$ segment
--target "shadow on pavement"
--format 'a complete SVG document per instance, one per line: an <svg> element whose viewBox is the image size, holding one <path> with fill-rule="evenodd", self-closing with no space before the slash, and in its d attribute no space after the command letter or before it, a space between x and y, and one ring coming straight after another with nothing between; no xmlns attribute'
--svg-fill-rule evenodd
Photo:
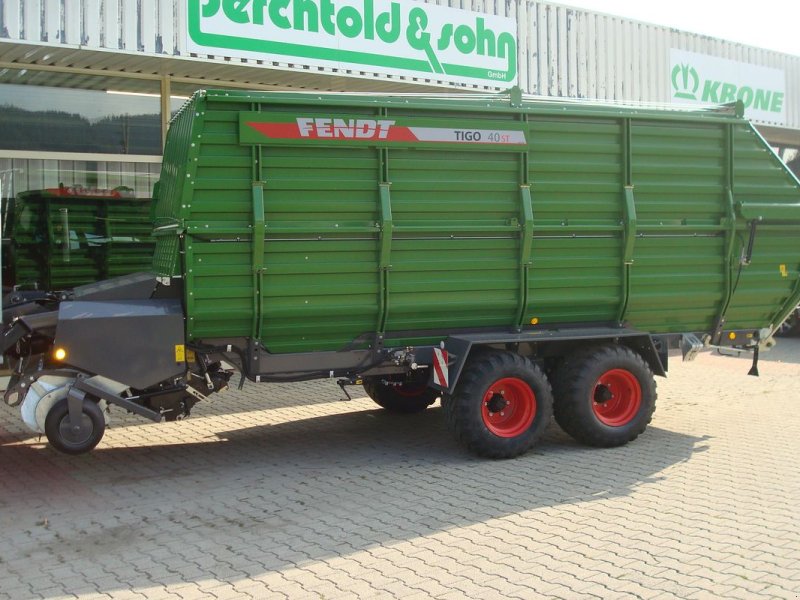
<svg viewBox="0 0 800 600"><path fill-rule="evenodd" d="M233 580L291 567L304 561L336 557L536 509L628 495L634 489L660 479L660 472L704 450L703 439L654 428L626 447L602 450L578 446L553 424L542 443L531 453L513 460L493 461L471 457L453 441L438 406L418 415L395 416L376 409L224 432L210 432L206 442L127 448L100 448L86 456L68 457L39 445L3 446L0 464L0 521L6 530L3 567L21 576L35 564L67 563L77 572L99 566L110 573L101 592L197 580L211 576L201 568L208 561L225 566ZM121 570L128 574L114 584L114 573ZM137 565L132 576L128 564Z"/></svg>

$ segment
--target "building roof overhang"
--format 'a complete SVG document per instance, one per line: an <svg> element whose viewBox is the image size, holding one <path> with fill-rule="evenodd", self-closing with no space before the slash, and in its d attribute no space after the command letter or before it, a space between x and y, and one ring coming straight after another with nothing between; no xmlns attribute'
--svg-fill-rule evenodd
<svg viewBox="0 0 800 600"><path fill-rule="evenodd" d="M167 78L178 86L215 87L267 90L297 90L339 92L372 92L381 93L442 90L445 86L450 89L467 89L437 81L340 70L261 61L228 59L210 60L206 57L161 55L155 56L134 52L42 43L38 44L16 40L0 39L0 83L10 83L88 89L120 89L131 92L148 92L152 90L152 82ZM26 70L22 76L19 70Z"/></svg>

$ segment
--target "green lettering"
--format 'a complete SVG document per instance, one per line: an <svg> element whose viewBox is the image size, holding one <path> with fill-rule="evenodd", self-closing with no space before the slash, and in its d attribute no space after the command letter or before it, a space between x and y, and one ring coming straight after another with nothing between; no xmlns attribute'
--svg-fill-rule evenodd
<svg viewBox="0 0 800 600"><path fill-rule="evenodd" d="M480 56L487 55L491 57L496 56L496 39L493 31L485 28L485 20L482 18L477 18L477 51Z"/></svg>
<svg viewBox="0 0 800 600"><path fill-rule="evenodd" d="M736 86L732 84L728 83L724 83L721 90L720 95L720 102L725 103L734 101L736 92Z"/></svg>
<svg viewBox="0 0 800 600"><path fill-rule="evenodd" d="M451 38L453 33L453 25L449 23L443 26L440 37L438 41L437 47L439 51L444 51L449 47Z"/></svg>
<svg viewBox="0 0 800 600"><path fill-rule="evenodd" d="M406 39L409 45L413 48L420 51L424 51L427 59L434 73L444 73L444 70L437 57L431 44L431 35L425 31L428 25L428 17L426 12L420 6L409 10L408 17L409 22L406 34Z"/></svg>
<svg viewBox="0 0 800 600"><path fill-rule="evenodd" d="M264 12L267 4L267 0L253 0L252 19L252 23L259 25L263 25L264 21Z"/></svg>
<svg viewBox="0 0 800 600"><path fill-rule="evenodd" d="M295 30L317 32L319 28L319 16L317 6L313 0L293 0L293 26Z"/></svg>
<svg viewBox="0 0 800 600"><path fill-rule="evenodd" d="M384 12L378 15L376 22L376 27L378 36L384 43L394 43L399 39L401 18L400 17L400 7L398 3L393 2L390 7L390 12Z"/></svg>
<svg viewBox="0 0 800 600"><path fill-rule="evenodd" d="M275 26L282 29L291 29L291 23L289 19L286 15L290 0L270 0L268 11L270 19Z"/></svg>
<svg viewBox="0 0 800 600"><path fill-rule="evenodd" d="M364 25L364 38L368 40L373 40L375 31L374 26L375 25L374 18L374 8L372 0L364 0L364 15L363 19Z"/></svg>
<svg viewBox="0 0 800 600"><path fill-rule="evenodd" d="M782 112L782 108L784 99L784 93L780 92L774 92L772 102L770 106L770 111L779 113Z"/></svg>
<svg viewBox="0 0 800 600"><path fill-rule="evenodd" d="M228 19L236 23L245 24L250 22L246 9L250 0L222 0L223 2L222 6L225 14Z"/></svg>
<svg viewBox="0 0 800 600"><path fill-rule="evenodd" d="M702 96L702 102L709 102L720 103L718 92L721 82L715 81L705 80Z"/></svg>
<svg viewBox="0 0 800 600"><path fill-rule="evenodd" d="M349 6L344 6L338 13L336 18L338 29L345 37L352 38L358 37L361 33L363 28L363 24L361 15L356 8Z"/></svg>
<svg viewBox="0 0 800 600"><path fill-rule="evenodd" d="M516 76L517 70L517 55L516 42L514 36L507 32L503 32L498 38L497 43L498 57L503 58L508 58L507 62L508 66L507 73L507 78L512 79Z"/></svg>
<svg viewBox="0 0 800 600"><path fill-rule="evenodd" d="M738 90L737 95L737 99L742 101L745 107L750 107L753 101L754 96L754 92L752 88L744 86Z"/></svg>
<svg viewBox="0 0 800 600"><path fill-rule="evenodd" d="M456 48L463 54L469 54L475 51L476 39L475 34L471 28L467 25L461 25L455 29L454 41Z"/></svg>
<svg viewBox="0 0 800 600"><path fill-rule="evenodd" d="M497 47L497 56L501 58L509 57L509 64L511 69L511 61L514 60L513 68L516 69L516 44L514 36L506 31L498 36Z"/></svg>
<svg viewBox="0 0 800 600"><path fill-rule="evenodd" d="M219 11L220 7L220 0L207 0L206 4L202 6L202 16L206 18L214 16Z"/></svg>
<svg viewBox="0 0 800 600"><path fill-rule="evenodd" d="M763 110L770 110L771 101L772 97L772 92L760 89L757 89L755 95L753 106L754 109Z"/></svg>
<svg viewBox="0 0 800 600"><path fill-rule="evenodd" d="M430 35L425 30L428 24L428 18L426 13L422 8L416 7L409 11L408 16L409 25L406 34L406 38L409 45L416 50L424 50L430 47Z"/></svg>
<svg viewBox="0 0 800 600"><path fill-rule="evenodd" d="M330 35L336 35L333 14L334 16L334 6L331 0L321 0L320 7L321 18L323 30Z"/></svg>

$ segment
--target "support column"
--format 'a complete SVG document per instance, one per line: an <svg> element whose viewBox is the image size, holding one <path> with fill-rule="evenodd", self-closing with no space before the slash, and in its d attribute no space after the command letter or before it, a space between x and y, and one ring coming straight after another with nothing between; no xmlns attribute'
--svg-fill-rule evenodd
<svg viewBox="0 0 800 600"><path fill-rule="evenodd" d="M171 105L170 101L171 95L171 79L168 75L161 78L161 93L160 97L161 117L161 139L162 155L166 140L167 132L171 118Z"/></svg>

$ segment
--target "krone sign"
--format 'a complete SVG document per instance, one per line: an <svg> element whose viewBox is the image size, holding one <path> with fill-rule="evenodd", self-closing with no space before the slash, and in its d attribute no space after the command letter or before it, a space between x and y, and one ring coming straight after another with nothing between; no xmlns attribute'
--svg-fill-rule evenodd
<svg viewBox="0 0 800 600"><path fill-rule="evenodd" d="M714 104L726 103L741 100L745 107L745 113L748 118L761 122L781 125L785 124L785 75L782 70L729 60L677 49L671 49L669 70L671 86L671 102L676 103L691 103Z"/></svg>
<svg viewBox="0 0 800 600"><path fill-rule="evenodd" d="M188 0L187 47L191 53L279 62L438 80L501 88L511 87L517 80L517 27L514 19L478 13L407 0Z"/></svg>

